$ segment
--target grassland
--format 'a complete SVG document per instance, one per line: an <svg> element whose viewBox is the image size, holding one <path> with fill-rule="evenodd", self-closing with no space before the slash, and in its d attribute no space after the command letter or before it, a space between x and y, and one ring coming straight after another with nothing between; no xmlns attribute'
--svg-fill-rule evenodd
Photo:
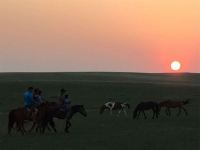
<svg viewBox="0 0 200 150"><path fill-rule="evenodd" d="M199 122L200 114L199 110L200 98L200 74L152 74L130 73L0 73L0 150L41 150L39 149L49 150L123 150L196 150L200 149L199 144L200 140L199 133ZM54 101L53 97L57 96L60 88L66 88L74 104L84 104L88 112L88 117L84 118L80 114L73 118L71 131L68 135L64 133L64 122L60 120L56 120L58 133L54 133L48 132L43 135L32 133L24 136L14 132L11 136L7 135L7 114L9 110L23 105L23 100L22 95L24 91L28 86L40 87L43 91L43 96L50 101ZM172 111L172 117L167 117L162 110L158 120L150 120L151 112L148 112L149 119L132 120L132 111L137 104L142 101L161 101L168 98L175 99L182 99L191 98L191 103L185 107L189 113L188 117L183 114L179 117L176 116L177 110ZM99 116L97 108L107 101L110 96L122 101L126 101L130 103L132 108L129 112L128 117L121 116L117 117L115 114L111 116L107 113Z"/></svg>

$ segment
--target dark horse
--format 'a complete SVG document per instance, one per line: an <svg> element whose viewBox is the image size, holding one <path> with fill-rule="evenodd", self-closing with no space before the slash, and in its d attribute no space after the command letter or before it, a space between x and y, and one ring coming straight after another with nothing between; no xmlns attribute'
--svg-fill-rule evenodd
<svg viewBox="0 0 200 150"><path fill-rule="evenodd" d="M155 115L157 119L159 114L160 109L158 103L150 101L148 102L142 102L138 104L133 112L133 119L137 118L138 119L141 112L143 113L145 119L147 118L145 112L145 110L151 110L153 111L153 115L152 119L154 119Z"/></svg>
<svg viewBox="0 0 200 150"><path fill-rule="evenodd" d="M188 99L184 101L177 101L167 100L159 103L160 108L164 107L167 109L165 111L167 116L171 116L171 113L170 108L178 108L179 110L178 114L176 115L179 116L180 115L182 110L185 112L185 115L188 115L188 113L186 109L185 110L184 105L188 104L189 103L189 99Z"/></svg>
<svg viewBox="0 0 200 150"><path fill-rule="evenodd" d="M48 105L45 106L45 104L41 110L39 110L37 118L36 117L37 122L34 123L32 129L31 127L31 131L33 130L35 125L37 124L37 128L35 129L40 129L41 132L44 133L46 128L47 126L48 128L48 124L53 128L56 133L56 131L55 124L53 120L53 118L63 119L67 119L66 120L65 132L68 132L69 127L70 129L71 124L70 120L71 120L73 116L77 113L79 113L86 117L87 115L87 113L83 105L74 105L70 108L69 112L65 113L67 112L62 111L58 108L56 103L52 102L49 102Z"/></svg>
<svg viewBox="0 0 200 150"><path fill-rule="evenodd" d="M32 121L34 120L35 116L35 111L32 107L29 112L28 110L27 112L27 109L23 107L21 108L14 109L9 112L8 119L8 131L9 135L11 133L11 129L15 128L13 127L16 126L14 127L18 130L16 131L21 131L21 132L23 135L26 131L24 127L24 122L25 120Z"/></svg>

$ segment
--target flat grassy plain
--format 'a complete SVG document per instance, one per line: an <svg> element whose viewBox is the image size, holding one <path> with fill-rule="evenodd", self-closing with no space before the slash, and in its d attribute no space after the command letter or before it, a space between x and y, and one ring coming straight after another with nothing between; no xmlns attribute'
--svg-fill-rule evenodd
<svg viewBox="0 0 200 150"><path fill-rule="evenodd" d="M0 150L78 150L167 150L199 150L200 134L199 128L200 110L199 112L200 96L200 74L192 74L188 73L180 74L153 74L131 73L0 73ZM83 104L89 113L87 119L77 114L72 121L72 126L69 134L64 134L64 126L65 122L62 120L55 120L58 131L58 133L46 132L43 136L37 133L33 133L22 136L20 133L13 132L11 136L7 134L7 114L9 110L23 105L23 93L28 86L38 87L42 89L44 98L49 101L55 101L54 97L58 95L60 88L65 87L69 94L73 104ZM179 110L172 110L172 117L167 117L162 109L158 120L151 120L151 111L147 112L148 117L147 121L142 118L138 120L132 120L132 111L139 102L144 101L155 101L159 102L168 98L178 100L190 98L191 102L185 107L190 114L186 117L183 112L178 118L176 115ZM98 109L104 102L108 101L109 97L115 98L121 101L128 101L131 105L131 109L128 113L128 118L122 114L118 117L114 113L111 117L108 112L100 116ZM26 127L31 126L27 123Z"/></svg>

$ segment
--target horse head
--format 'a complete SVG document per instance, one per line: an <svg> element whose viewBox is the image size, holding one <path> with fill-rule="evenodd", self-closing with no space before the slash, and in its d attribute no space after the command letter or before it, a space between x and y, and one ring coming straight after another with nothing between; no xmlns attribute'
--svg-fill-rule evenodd
<svg viewBox="0 0 200 150"><path fill-rule="evenodd" d="M87 112L83 105L80 105L80 111L79 112L85 117L87 117Z"/></svg>
<svg viewBox="0 0 200 150"><path fill-rule="evenodd" d="M87 116L87 112L83 105L74 105L73 107L72 105L70 112L71 112L71 116L72 116L76 113L78 112L84 116L85 118Z"/></svg>
<svg viewBox="0 0 200 150"><path fill-rule="evenodd" d="M104 109L109 109L104 105L103 104L100 108L100 109L99 113L101 114L106 110Z"/></svg>
<svg viewBox="0 0 200 150"><path fill-rule="evenodd" d="M129 109L131 108L130 104L126 103L123 104Z"/></svg>

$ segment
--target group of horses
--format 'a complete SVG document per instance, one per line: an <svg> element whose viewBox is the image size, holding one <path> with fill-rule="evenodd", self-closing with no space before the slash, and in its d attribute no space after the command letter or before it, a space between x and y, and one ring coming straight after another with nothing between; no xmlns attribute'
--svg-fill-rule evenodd
<svg viewBox="0 0 200 150"><path fill-rule="evenodd" d="M75 114L78 113L79 113L85 117L87 116L87 114L86 110L83 105L75 105L71 106L70 110L66 115L66 112L65 111L61 111L56 102L51 102L45 101L47 102L43 102L37 109L37 111L35 111L35 108L31 108L30 111L27 111L27 109L23 107L21 108L14 109L9 112L8 121L8 133L10 134L12 129L16 128L18 132L19 131L23 134L27 132L24 127L25 120L26 121L32 121L33 123L31 128L28 132L32 132L35 128L36 132L44 133L46 128L50 129L51 131L51 127L55 132L57 131L55 125L54 118L62 119L66 119L65 132L69 132L69 129L71 125L71 123L70 121Z"/></svg>
<svg viewBox="0 0 200 150"><path fill-rule="evenodd" d="M77 113L79 113L85 117L87 116L87 112L83 105L75 105L71 106L70 110L66 115L66 112L60 110L57 103L55 102L50 102L46 101L41 104L37 109L37 111L33 108L32 107L29 111L25 108L24 107L11 110L9 113L8 120L8 133L10 134L12 129L15 129L23 134L27 132L24 127L25 120L26 121L32 121L32 126L29 132L36 130L36 132L44 133L46 129L52 130L50 129L52 128L55 132L57 131L55 125L54 118L63 119L65 119L66 122L65 127L65 132L69 133L69 129L71 126L71 120L73 116ZM157 102L149 101L145 102L141 102L137 105L133 111L133 119L139 119L140 114L143 113L144 118L146 119L147 117L145 113L146 110L152 110L153 114L152 119L157 118L158 118L159 115L162 108L165 108L166 115L170 117L171 113L170 109L172 108L176 108L179 110L177 115L180 116L182 109L185 113L186 116L188 113L184 106L185 105L189 103L189 99L188 99L183 101L179 101L167 100L159 103ZM111 101L104 104L100 107L100 111L99 113L101 114L107 110L109 110L111 115L113 110L117 110L119 115L122 111L123 111L126 116L127 114L126 109L130 109L130 104L121 102L115 102Z"/></svg>
<svg viewBox="0 0 200 150"><path fill-rule="evenodd" d="M146 110L152 110L153 112L152 120L153 119L156 117L157 119L159 115L162 108L165 108L165 112L167 116L171 116L171 112L170 110L174 108L178 109L178 113L177 116L179 116L180 115L182 110L185 112L185 115L188 115L188 113L184 106L185 105L189 103L190 99L187 99L182 101L166 100L159 103L153 101L141 102L137 105L133 111L133 119L139 119L140 114L143 113L144 118L147 119L147 117L145 113ZM113 110L118 110L118 115L123 111L126 116L127 114L126 109L130 109L130 104L126 103L118 102L106 102L100 109L100 114L107 110L110 111L111 116Z"/></svg>

